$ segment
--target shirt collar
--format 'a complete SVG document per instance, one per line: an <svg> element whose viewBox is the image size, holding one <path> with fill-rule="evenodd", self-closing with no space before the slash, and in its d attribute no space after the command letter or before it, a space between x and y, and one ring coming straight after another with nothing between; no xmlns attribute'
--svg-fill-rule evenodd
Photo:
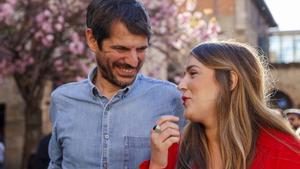
<svg viewBox="0 0 300 169"><path fill-rule="evenodd" d="M93 96L97 96L101 95L98 90L94 83L93 84L93 79L94 79L97 73L97 67L95 67L89 72L88 77L88 81L89 85L91 88L91 93ZM139 74L138 73L134 81L131 85L129 85L124 88L119 90L118 93L119 93L124 97L126 96L134 89L138 82L138 79L142 76Z"/></svg>
<svg viewBox="0 0 300 169"><path fill-rule="evenodd" d="M89 72L88 77L88 83L90 87L91 90L90 91L93 96L97 96L98 95L98 91L96 87L93 82L93 80L96 75L97 71L97 67L95 67Z"/></svg>

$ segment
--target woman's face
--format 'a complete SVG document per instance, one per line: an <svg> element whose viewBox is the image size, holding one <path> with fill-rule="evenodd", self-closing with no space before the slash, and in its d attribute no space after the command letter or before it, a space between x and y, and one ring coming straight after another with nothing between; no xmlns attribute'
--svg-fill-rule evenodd
<svg viewBox="0 0 300 169"><path fill-rule="evenodd" d="M182 98L185 109L184 116L188 119L193 122L199 122L205 125L212 125L210 124L216 125L217 119L216 106L216 102L218 95L220 89L217 82L215 78L215 70L209 68L205 66L197 60L194 56L190 56L187 63L185 70L185 74L183 78L180 82L178 86L182 93Z"/></svg>

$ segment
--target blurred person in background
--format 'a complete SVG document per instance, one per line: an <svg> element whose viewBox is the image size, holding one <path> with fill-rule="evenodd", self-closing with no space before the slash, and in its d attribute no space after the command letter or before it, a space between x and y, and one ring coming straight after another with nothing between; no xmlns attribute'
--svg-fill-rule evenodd
<svg viewBox="0 0 300 169"><path fill-rule="evenodd" d="M296 132L296 134L300 135L300 109L295 109L295 108L293 109L287 109L283 111L283 115L286 117L293 128Z"/></svg>
<svg viewBox="0 0 300 169"><path fill-rule="evenodd" d="M0 169L4 169L4 164L5 154L5 150L4 139L2 135L0 135Z"/></svg>
<svg viewBox="0 0 300 169"><path fill-rule="evenodd" d="M48 149L49 141L51 137L51 133L42 138L39 143L37 149L35 153L30 156L27 169L47 169L50 159L48 153Z"/></svg>

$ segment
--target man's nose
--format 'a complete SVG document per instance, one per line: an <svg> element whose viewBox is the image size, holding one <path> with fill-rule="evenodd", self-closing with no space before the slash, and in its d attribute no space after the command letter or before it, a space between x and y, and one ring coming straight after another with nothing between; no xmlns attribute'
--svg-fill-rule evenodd
<svg viewBox="0 0 300 169"><path fill-rule="evenodd" d="M131 49L129 56L127 58L127 64L129 64L133 67L137 67L139 62L139 56L136 50L134 48L132 51Z"/></svg>

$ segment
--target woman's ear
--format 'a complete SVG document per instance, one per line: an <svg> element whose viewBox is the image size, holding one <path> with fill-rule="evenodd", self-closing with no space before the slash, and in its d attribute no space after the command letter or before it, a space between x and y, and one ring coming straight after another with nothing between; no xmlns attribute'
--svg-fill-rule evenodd
<svg viewBox="0 0 300 169"><path fill-rule="evenodd" d="M232 91L236 86L238 82L238 76L236 72L234 71L230 71L230 90Z"/></svg>
<svg viewBox="0 0 300 169"><path fill-rule="evenodd" d="M96 40L93 35L92 30L93 29L88 28L85 30L86 40L88 45L90 49L94 52L96 52L98 49L98 45Z"/></svg>

